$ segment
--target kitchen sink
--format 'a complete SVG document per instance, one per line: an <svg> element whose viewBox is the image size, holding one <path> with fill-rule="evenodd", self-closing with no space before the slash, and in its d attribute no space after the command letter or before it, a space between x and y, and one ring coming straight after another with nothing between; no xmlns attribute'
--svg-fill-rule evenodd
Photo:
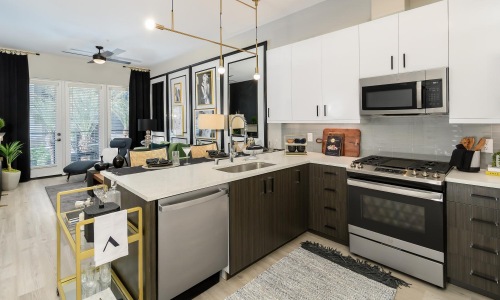
<svg viewBox="0 0 500 300"><path fill-rule="evenodd" d="M263 162L254 162L245 164L237 165L236 165L228 167L216 169L217 170L230 173L237 173L249 171L263 168L275 165L275 164Z"/></svg>

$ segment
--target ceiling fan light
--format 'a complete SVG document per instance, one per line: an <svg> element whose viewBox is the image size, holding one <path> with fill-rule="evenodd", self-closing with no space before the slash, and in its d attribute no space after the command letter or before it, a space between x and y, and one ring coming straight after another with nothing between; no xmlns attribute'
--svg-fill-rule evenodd
<svg viewBox="0 0 500 300"><path fill-rule="evenodd" d="M94 63L100 64L104 64L106 62L106 58L99 53L93 55L93 59Z"/></svg>

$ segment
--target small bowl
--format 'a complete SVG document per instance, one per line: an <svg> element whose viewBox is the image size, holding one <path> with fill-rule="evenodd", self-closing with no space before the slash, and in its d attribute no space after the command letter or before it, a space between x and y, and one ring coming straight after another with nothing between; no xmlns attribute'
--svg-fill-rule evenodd
<svg viewBox="0 0 500 300"><path fill-rule="evenodd" d="M287 143L294 143L294 139L287 139Z"/></svg>
<svg viewBox="0 0 500 300"><path fill-rule="evenodd" d="M288 146L288 151L291 152L295 152L297 150L297 146Z"/></svg>
<svg viewBox="0 0 500 300"><path fill-rule="evenodd" d="M297 151L300 152L305 152L306 148L305 146L297 146Z"/></svg>

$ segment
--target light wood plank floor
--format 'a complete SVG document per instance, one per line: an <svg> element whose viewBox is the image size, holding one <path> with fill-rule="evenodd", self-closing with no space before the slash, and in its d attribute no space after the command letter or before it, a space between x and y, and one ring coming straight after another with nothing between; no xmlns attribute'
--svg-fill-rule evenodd
<svg viewBox="0 0 500 300"><path fill-rule="evenodd" d="M27 299L53 300L58 299L56 295L56 222L55 212L43 187L65 183L65 177L55 177L22 183L16 190L4 193L1 200L0 205L8 205L0 208L0 299L4 300ZM201 295L196 299L223 299L237 290L264 271L273 264L299 246L300 242L308 240L338 249L344 253L348 253L347 247L333 242L310 233L305 233L293 241L278 249L261 260L227 281L222 281ZM402 288L398 290L396 299L489 299L452 285L443 290L418 280L394 271L393 274L412 284L410 288ZM62 250L63 270L63 275L68 275L74 271L74 258L66 245ZM70 181L76 181L83 180L83 176L73 176Z"/></svg>

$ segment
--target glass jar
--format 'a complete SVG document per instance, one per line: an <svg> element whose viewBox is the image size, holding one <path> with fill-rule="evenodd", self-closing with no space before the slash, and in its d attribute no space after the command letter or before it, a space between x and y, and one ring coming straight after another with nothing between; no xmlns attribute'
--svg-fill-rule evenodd
<svg viewBox="0 0 500 300"><path fill-rule="evenodd" d="M116 181L112 181L111 184L111 189L107 194L107 198L108 202L112 202L117 204L117 205L121 207L121 193L120 191L116 189Z"/></svg>

